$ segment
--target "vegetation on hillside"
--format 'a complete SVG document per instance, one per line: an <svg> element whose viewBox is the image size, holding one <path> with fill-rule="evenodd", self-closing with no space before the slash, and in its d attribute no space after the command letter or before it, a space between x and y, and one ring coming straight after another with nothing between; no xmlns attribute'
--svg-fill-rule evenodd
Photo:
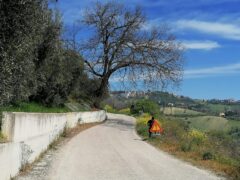
<svg viewBox="0 0 240 180"><path fill-rule="evenodd" d="M98 80L89 77L85 70L83 58L75 48L67 44L70 43L63 38L63 23L61 19L61 14L57 9L49 8L49 4L48 0L27 0L15 1L1 0L0 3L0 91L0 129L1 127L1 117L3 111L43 112L68 112L70 109L63 106L68 101L77 103L84 101L93 106L96 87L98 84ZM0 139L4 139L1 134Z"/></svg>
<svg viewBox="0 0 240 180"><path fill-rule="evenodd" d="M35 103L36 102L27 103L23 102L15 105L12 105L0 107L0 112L5 112L3 111L10 112L38 112L55 113L60 113L69 112L70 110L66 107L62 106L56 107L47 107L41 104Z"/></svg>
<svg viewBox="0 0 240 180"><path fill-rule="evenodd" d="M181 77L182 65L182 49L166 28L159 28L143 33L141 28L145 21L145 16L140 8L129 9L116 2L112 2L102 3L98 2L91 8L86 11L81 19L81 25L88 28L89 33L88 40L77 39L78 33L68 27L67 29L73 36L73 40L64 33L60 10L49 8L49 0L29 0L13 1L1 0L0 6L0 80L1 84L0 89L0 106L11 105L15 105L24 102L35 102L40 103L46 106L60 106L70 99L77 102L83 99L89 101L92 105L99 106L101 98L108 92L108 82L113 73L125 74L129 72L129 76L133 78L135 73L144 72L147 77L144 81L151 82L156 78L162 83L166 81L178 82ZM165 44L170 45L167 49ZM58 3L56 0L51 3ZM158 78L153 77L153 74L157 76Z"/></svg>
<svg viewBox="0 0 240 180"><path fill-rule="evenodd" d="M75 100L86 99L92 100L97 82L97 80L89 78L84 71L84 61L80 54L70 46L66 46L68 42L63 40L63 28L60 11L48 8L48 0L37 0L8 1L4 0L0 2L0 80L1 84L0 89L0 106L11 105L16 105L22 102L35 102L40 103L46 106L61 106L70 98Z"/></svg>
<svg viewBox="0 0 240 180"><path fill-rule="evenodd" d="M176 108L180 108L179 110L183 113L176 113L173 115L184 116L192 116L193 114L185 113L192 111L197 115L222 116L230 120L235 120L240 121L240 101L228 100L206 100L192 99L188 97L175 95L171 93L165 92L156 91L138 92L132 93L135 94L128 97L122 93L125 91L116 91L112 93L112 97L108 99L108 103L109 103L114 107L118 108L121 100L121 106L128 105L135 102L136 100L143 99L148 99L156 103L161 107L161 111L168 111L169 116L174 113L170 112L178 109ZM130 92L125 92L128 93Z"/></svg>

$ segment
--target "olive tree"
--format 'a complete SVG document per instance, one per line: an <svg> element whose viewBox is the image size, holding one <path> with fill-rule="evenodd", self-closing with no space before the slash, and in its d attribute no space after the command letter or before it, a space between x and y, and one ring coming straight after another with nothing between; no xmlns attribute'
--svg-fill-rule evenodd
<svg viewBox="0 0 240 180"><path fill-rule="evenodd" d="M177 83L181 80L182 70L182 49L180 44L176 41L174 37L165 26L154 28L146 28L147 21L141 9L141 8L130 9L121 4L115 2L101 3L97 2L94 7L85 11L84 16L80 22L83 28L87 27L90 35L87 35L87 39L81 41L80 52L83 57L87 69L94 77L98 77L100 81L100 84L95 93L97 97L102 97L108 88L110 77L117 77L117 79L134 83L140 80L146 83L160 86L167 82Z"/></svg>
<svg viewBox="0 0 240 180"><path fill-rule="evenodd" d="M46 17L46 13L48 13L47 2L46 0L26 0L16 1L0 0L0 83L1 81L0 90L0 106L9 103L15 103L15 102L27 99L30 94L35 90L36 85L35 81L34 68L34 63L37 59L35 55L38 43L41 41L42 32L44 28L44 24Z"/></svg>

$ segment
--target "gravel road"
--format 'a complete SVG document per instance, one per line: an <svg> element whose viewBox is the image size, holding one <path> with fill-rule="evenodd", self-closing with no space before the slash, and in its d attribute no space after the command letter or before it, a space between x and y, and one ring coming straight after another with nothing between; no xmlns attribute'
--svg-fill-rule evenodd
<svg viewBox="0 0 240 180"><path fill-rule="evenodd" d="M64 145L50 158L43 158L42 162L38 163L34 168L36 170L24 176L17 178L17 180L91 180L212 180L223 179L205 170L202 170L187 163L179 160L153 147L141 139L135 132L135 119L129 116L108 114L109 120L102 124L89 129L77 135ZM42 168L44 163L49 164Z"/></svg>
<svg viewBox="0 0 240 180"><path fill-rule="evenodd" d="M108 114L109 120L105 123L87 130L73 138L70 142L63 147L52 164L49 175L47 179L56 180L161 180L210 180L221 179L207 171L199 169L186 163L176 159L169 155L156 149L142 140L135 132L134 127L135 119L127 116Z"/></svg>

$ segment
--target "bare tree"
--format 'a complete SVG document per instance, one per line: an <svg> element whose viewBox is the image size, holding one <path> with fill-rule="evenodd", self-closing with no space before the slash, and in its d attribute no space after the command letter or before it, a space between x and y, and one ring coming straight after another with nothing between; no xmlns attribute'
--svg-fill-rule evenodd
<svg viewBox="0 0 240 180"><path fill-rule="evenodd" d="M106 91L108 87L110 77L115 73L115 77L124 79L134 83L138 80L142 80L146 83L161 85L167 82L172 82L177 83L181 79L182 71L182 49L180 45L169 32L169 29L163 26L156 28L146 28L146 19L141 9L137 7L133 10L127 8L120 4L113 2L109 2L104 4L97 2L93 8L86 11L83 19L81 22L84 27L89 27L88 32L91 32L91 36L81 44L81 53L85 61L86 67L92 75L99 78L101 82L96 93L96 97L102 97Z"/></svg>

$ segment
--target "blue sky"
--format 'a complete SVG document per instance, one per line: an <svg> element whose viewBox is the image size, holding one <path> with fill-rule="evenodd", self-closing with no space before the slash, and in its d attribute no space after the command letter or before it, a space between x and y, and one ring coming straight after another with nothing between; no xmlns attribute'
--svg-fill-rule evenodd
<svg viewBox="0 0 240 180"><path fill-rule="evenodd" d="M175 93L195 98L208 99L217 98L222 99L231 98L240 99L240 17L240 0L155 0L122 0L121 2L132 8L137 5L141 6L147 17L147 21L146 28L159 25L166 23L171 28L172 32L176 35L177 39L183 43L186 49L185 54L184 76L181 85L178 89L170 90ZM65 25L72 25L77 19L81 18L83 11L86 7L90 7L93 1L89 0L73 0L69 1L59 0L58 6L61 10L63 14L63 18ZM112 88L116 90L119 86L116 84L112 84ZM105 2L108 0L103 0L100 2Z"/></svg>

